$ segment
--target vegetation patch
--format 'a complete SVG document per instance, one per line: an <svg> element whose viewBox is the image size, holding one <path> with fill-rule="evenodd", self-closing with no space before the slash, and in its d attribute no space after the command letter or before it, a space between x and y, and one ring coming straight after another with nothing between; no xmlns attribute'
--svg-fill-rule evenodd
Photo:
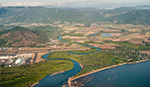
<svg viewBox="0 0 150 87"><path fill-rule="evenodd" d="M127 47L139 50L143 51L142 50L144 51L145 50L150 50L150 47L149 46L141 45L137 45L127 42L113 42L113 43Z"/></svg>
<svg viewBox="0 0 150 87"><path fill-rule="evenodd" d="M15 67L3 68L0 67L0 86L3 87L28 87L32 85L33 83L37 82L42 79L46 76L51 73L53 73L61 71L65 71L69 70L73 68L73 63L71 61L67 60L49 60L45 61L45 62L32 65L28 65Z"/></svg>

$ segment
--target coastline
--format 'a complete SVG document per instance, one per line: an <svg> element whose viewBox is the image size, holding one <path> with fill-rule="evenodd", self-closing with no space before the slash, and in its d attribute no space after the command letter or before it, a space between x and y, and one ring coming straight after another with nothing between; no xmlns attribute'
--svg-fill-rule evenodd
<svg viewBox="0 0 150 87"><path fill-rule="evenodd" d="M33 87L39 83L40 82L37 82L32 85L30 86Z"/></svg>
<svg viewBox="0 0 150 87"><path fill-rule="evenodd" d="M146 60L135 61L137 62L125 63L121 63L119 64L106 67L96 70L92 71L88 73L86 73L77 77L73 78L75 77L70 77L68 80L68 86L71 87L73 86L71 86L72 82L73 81L77 79L88 75L93 74L100 71L108 69L113 68L127 64L135 64L143 62L150 61L150 59L144 59Z"/></svg>
<svg viewBox="0 0 150 87"><path fill-rule="evenodd" d="M143 62L150 61L150 59L145 59L147 60L142 60L134 62L128 63L121 63L119 64L106 67L96 70L92 71L88 73L86 73L77 77L73 78L75 77L72 77L68 78L68 87L73 87L71 86L72 82L72 81L85 76L96 73L97 72L108 69L113 68L124 65L125 64L135 64ZM51 74L50 76L58 74L63 72L65 71L59 71L61 72L56 72ZM40 82L37 82L32 85L30 86L32 87L39 83ZM81 63L78 64L81 66L82 69L83 67L81 64ZM64 84L63 87L67 87L65 85L67 84Z"/></svg>

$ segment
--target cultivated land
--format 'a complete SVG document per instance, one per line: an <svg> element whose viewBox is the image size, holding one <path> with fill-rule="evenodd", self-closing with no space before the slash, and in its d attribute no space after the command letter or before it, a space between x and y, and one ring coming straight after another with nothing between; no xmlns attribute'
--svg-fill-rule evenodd
<svg viewBox="0 0 150 87"><path fill-rule="evenodd" d="M150 57L149 52L150 50L149 45L150 39L149 41L150 35L150 26L138 25L129 25L109 24L100 24L94 23L89 26L88 27L83 24L78 24L62 25L58 25L60 29L64 32L61 33L62 37L62 39L70 41L71 42L62 42L56 39L52 41L57 42L57 46L56 44L46 44L45 47L21 47L23 48L17 52L20 53L46 53L58 51L61 51L61 52L54 53L48 56L50 58L64 58L76 60L82 66L82 70L78 74L73 77L75 77L100 69L118 64L123 63L128 63L143 60L149 59ZM10 69L4 68L0 68L4 71L0 74L2 75L0 84L5 86L9 86L10 84L14 84L14 86L24 85L29 86L43 78L47 75L51 73L69 70L73 67L71 62L69 61L47 60L41 60L41 62L41 63L22 66L17 67L16 72L11 70L16 67L11 67ZM70 54L62 51L70 51L78 53L83 53L95 51L97 49L86 47L72 42L78 42L90 45L101 48L103 50L102 51L85 55L80 55ZM11 77L8 75L15 76L15 73L20 73L20 69L24 69L24 72L23 72L16 77L22 81L23 77L27 79L25 83L20 83L19 80L15 81L15 77ZM37 72L33 75L32 79L27 76L33 74L25 70L30 69L30 67L36 70ZM102 34L108 34L112 36L102 36ZM8 50L4 53L6 53L13 52ZM40 71L42 66L42 72Z"/></svg>

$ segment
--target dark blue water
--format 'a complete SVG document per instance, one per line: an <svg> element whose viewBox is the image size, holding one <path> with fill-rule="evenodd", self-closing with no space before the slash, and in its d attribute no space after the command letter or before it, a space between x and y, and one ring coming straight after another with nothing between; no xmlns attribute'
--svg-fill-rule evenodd
<svg viewBox="0 0 150 87"><path fill-rule="evenodd" d="M72 61L74 66L73 69L69 70L70 71L66 71L62 73L61 73L51 76L50 75L52 74L47 75L44 79L40 80L39 84L38 84L33 87L61 87L65 84L67 84L68 78L73 76L79 72L80 72L81 68L81 67L78 62L74 61L75 60L68 59L56 58L58 59L54 58L56 59L48 58L47 57L47 56L52 54L57 52L52 52L50 53L49 53L43 56L43 59L52 60L68 60ZM68 51L64 51L71 54L81 55L84 55L100 51L101 50L100 48L85 44L76 42L74 42L74 43L86 46L87 47L98 49L96 51L84 53L77 53ZM58 39L61 41L66 42L70 42L62 39L61 40L62 36L61 35Z"/></svg>
<svg viewBox="0 0 150 87"><path fill-rule="evenodd" d="M144 62L135 64L129 64L128 66L128 64L113 68L101 71L98 72L81 78L77 79L76 81L84 82L85 86L86 87L150 87L150 61L146 61L148 62ZM85 82L88 81L90 82Z"/></svg>
<svg viewBox="0 0 150 87"><path fill-rule="evenodd" d="M100 36L105 37L114 37L110 34L104 33Z"/></svg>
<svg viewBox="0 0 150 87"><path fill-rule="evenodd" d="M99 34L97 33L93 34L89 36L95 36Z"/></svg>

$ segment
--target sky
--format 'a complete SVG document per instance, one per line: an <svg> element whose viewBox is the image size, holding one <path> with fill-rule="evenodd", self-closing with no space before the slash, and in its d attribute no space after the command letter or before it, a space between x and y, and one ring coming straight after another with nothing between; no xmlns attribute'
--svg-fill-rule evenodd
<svg viewBox="0 0 150 87"><path fill-rule="evenodd" d="M46 5L57 6L63 6L78 7L105 7L103 8L108 7L113 7L128 6L143 5L150 5L150 0L0 0L0 5L3 6L42 6Z"/></svg>

